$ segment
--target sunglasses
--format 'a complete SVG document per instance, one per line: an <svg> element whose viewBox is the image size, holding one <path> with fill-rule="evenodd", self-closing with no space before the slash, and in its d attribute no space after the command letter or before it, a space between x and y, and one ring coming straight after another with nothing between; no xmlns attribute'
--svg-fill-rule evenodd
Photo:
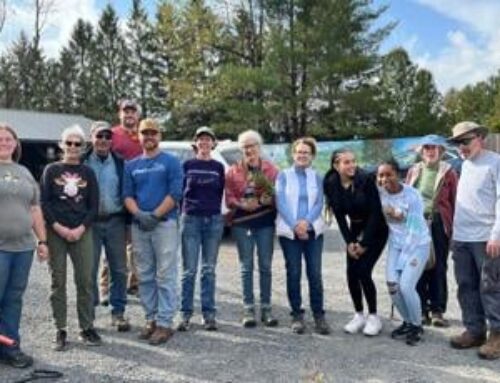
<svg viewBox="0 0 500 383"><path fill-rule="evenodd" d="M78 141L64 141L64 144L68 147L72 147L72 146L76 147L80 147L82 146L82 142Z"/></svg>
<svg viewBox="0 0 500 383"><path fill-rule="evenodd" d="M467 137L460 139L454 141L455 145L460 146L460 145L467 146L476 138L477 138L477 136L473 136L471 137Z"/></svg>
<svg viewBox="0 0 500 383"><path fill-rule="evenodd" d="M111 140L112 138L112 134L110 133L98 133L100 134L96 134L96 138L98 139Z"/></svg>

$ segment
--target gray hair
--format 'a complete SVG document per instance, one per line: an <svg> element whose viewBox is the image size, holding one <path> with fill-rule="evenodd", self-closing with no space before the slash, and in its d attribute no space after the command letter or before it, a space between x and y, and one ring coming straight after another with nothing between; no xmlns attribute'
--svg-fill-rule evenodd
<svg viewBox="0 0 500 383"><path fill-rule="evenodd" d="M62 142L66 141L68 137L73 135L76 136L80 137L82 141L82 143L85 143L86 139L85 134L82 128L78 125L73 125L69 127L64 129L61 135L61 140Z"/></svg>
<svg viewBox="0 0 500 383"><path fill-rule="evenodd" d="M244 143L249 140L256 142L259 146L262 146L263 142L262 136L257 131L249 129L239 134L238 139L238 143L240 147L243 147Z"/></svg>

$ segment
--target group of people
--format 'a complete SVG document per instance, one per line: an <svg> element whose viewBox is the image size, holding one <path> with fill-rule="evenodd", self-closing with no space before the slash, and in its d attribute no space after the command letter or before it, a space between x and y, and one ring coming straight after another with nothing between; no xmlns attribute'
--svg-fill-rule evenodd
<svg viewBox="0 0 500 383"><path fill-rule="evenodd" d="M377 290L371 274L387 243L386 276L389 294L403 321L390 335L396 339L404 339L409 346L422 340L423 324L447 327L447 258L452 243L459 302L466 331L451 339L451 346L458 349L479 347L479 355L490 360L500 357L500 155L483 148L487 129L473 122L459 122L448 140L434 135L424 137L417 149L422 160L412 167L403 183L397 163L389 159L380 164L375 177L358 168L354 152L347 148L332 152L331 168L323 178L311 165L317 151L316 140L303 136L291 144L292 166L281 171L262 154L262 135L250 129L237 136L243 158L227 170L210 155L217 142L215 133L208 126L197 129L193 141L194 158L181 164L175 156L160 150L161 131L156 120L140 118L140 106L127 99L119 107L120 125L113 127L101 120L91 125L91 149L85 150L86 136L78 126L65 129L61 138L62 159L46 166L39 187L27 169L18 164L21 146L14 130L5 124L0 125L0 286L0 333L13 343L0 345L0 359L15 367L29 367L34 360L20 350L19 325L23 297L35 249L40 260L48 260L52 280L50 300L56 328L55 349L62 352L68 345L66 275L68 254L73 265L80 339L88 346L101 345L101 338L94 327L95 307L104 301L111 305L111 325L121 332L132 329L125 315L128 289L137 287L146 320L138 336L153 346L167 342L174 333L174 318L180 302L180 318L175 327L178 332L190 330L195 286L200 262L200 296L203 326L206 331L216 331L216 271L218 252L227 219L230 223L240 263L243 305L242 326L252 328L259 322L271 328L279 324L272 310L272 264L276 234L285 259L287 295L290 307L291 330L299 335L306 331L301 290L302 263L309 283L309 301L316 333L327 335L332 331L325 317L322 264L325 224L324 207L335 216L346 247L347 282L355 315L344 327L345 333L378 336L383 326L377 311ZM457 145L464 159L460 180L450 165L440 159L448 143ZM254 292L254 261L257 257L259 280L259 317ZM98 283L103 246L106 259L104 278ZM181 289L178 293L178 247L182 261ZM224 197L231 216L223 217L220 210Z"/></svg>

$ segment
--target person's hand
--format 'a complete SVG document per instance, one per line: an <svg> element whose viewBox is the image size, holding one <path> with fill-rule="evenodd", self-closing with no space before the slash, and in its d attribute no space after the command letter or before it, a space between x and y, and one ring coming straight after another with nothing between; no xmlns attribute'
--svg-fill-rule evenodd
<svg viewBox="0 0 500 383"><path fill-rule="evenodd" d="M48 260L49 256L49 254L48 245L45 243L39 243L37 246L37 250L36 248L38 260L41 262Z"/></svg>
<svg viewBox="0 0 500 383"><path fill-rule="evenodd" d="M366 248L361 245L362 244L356 243L354 245L354 250L358 257L358 258L363 255L366 251Z"/></svg>
<svg viewBox="0 0 500 383"><path fill-rule="evenodd" d="M54 230L59 236L68 241L71 241L70 237L71 231L72 230L65 226L60 224L61 223L56 222L52 226Z"/></svg>
<svg viewBox="0 0 500 383"><path fill-rule="evenodd" d="M296 225L294 229L294 232L298 238L302 240L306 240L309 239L308 228L309 226L307 221L305 220L299 220Z"/></svg>
<svg viewBox="0 0 500 383"><path fill-rule="evenodd" d="M494 258L500 256L500 241L496 240L489 240L486 245L486 252L489 257Z"/></svg>
<svg viewBox="0 0 500 383"><path fill-rule="evenodd" d="M349 243L347 246L347 252L350 257L356 259L358 259L358 255L356 251L356 243Z"/></svg>
<svg viewBox="0 0 500 383"><path fill-rule="evenodd" d="M85 231L86 230L84 224L83 226L82 224L77 227L73 229L69 230L69 232L67 238L68 241L75 242L81 239L81 238Z"/></svg>
<svg viewBox="0 0 500 383"><path fill-rule="evenodd" d="M247 199L242 199L240 206L242 209L248 212L252 212L256 210L260 207L259 201L255 198L245 198Z"/></svg>
<svg viewBox="0 0 500 383"><path fill-rule="evenodd" d="M160 221L159 218L154 215L154 213L150 212L146 212L139 210L134 216L134 217L137 221L140 229L144 231L151 231L158 225Z"/></svg>
<svg viewBox="0 0 500 383"><path fill-rule="evenodd" d="M272 204L273 198L272 196L265 194L260 197L260 204L264 206L267 206Z"/></svg>

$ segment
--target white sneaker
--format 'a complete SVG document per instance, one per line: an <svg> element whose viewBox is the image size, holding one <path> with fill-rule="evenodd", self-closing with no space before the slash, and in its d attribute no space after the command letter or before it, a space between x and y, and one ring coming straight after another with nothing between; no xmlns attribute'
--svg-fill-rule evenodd
<svg viewBox="0 0 500 383"><path fill-rule="evenodd" d="M363 314L361 313L355 313L355 314L351 321L344 326L344 331L351 334L354 334L362 330L365 325L365 318Z"/></svg>
<svg viewBox="0 0 500 383"><path fill-rule="evenodd" d="M363 332L365 335L370 336L374 336L378 335L381 331L383 326L381 321L379 317L378 316L374 314L370 314L367 318L365 328L364 326Z"/></svg>

